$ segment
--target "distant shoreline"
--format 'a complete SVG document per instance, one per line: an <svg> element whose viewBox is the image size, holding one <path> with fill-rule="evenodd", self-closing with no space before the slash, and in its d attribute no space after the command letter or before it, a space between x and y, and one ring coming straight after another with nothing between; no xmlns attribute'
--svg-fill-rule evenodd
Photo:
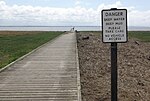
<svg viewBox="0 0 150 101"><path fill-rule="evenodd" d="M1 27L102 27L100 26L0 26Z"/></svg>
<svg viewBox="0 0 150 101"><path fill-rule="evenodd" d="M74 30L83 31L101 31L102 27L101 29L101 26L0 26L0 31L70 31L70 29L74 27L76 29ZM129 26L128 29L128 31L150 31L150 27L146 27L134 26Z"/></svg>

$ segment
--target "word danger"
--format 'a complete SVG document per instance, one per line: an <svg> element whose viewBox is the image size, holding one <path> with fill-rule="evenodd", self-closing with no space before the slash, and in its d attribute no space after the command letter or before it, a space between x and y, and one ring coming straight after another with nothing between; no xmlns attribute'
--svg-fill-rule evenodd
<svg viewBox="0 0 150 101"><path fill-rule="evenodd" d="M106 11L105 16L123 16L123 12L107 12Z"/></svg>

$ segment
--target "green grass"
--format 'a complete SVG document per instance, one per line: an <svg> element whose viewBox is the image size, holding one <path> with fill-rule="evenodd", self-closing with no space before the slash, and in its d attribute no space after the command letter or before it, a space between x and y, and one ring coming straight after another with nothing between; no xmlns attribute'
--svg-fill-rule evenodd
<svg viewBox="0 0 150 101"><path fill-rule="evenodd" d="M136 38L140 40L140 41L149 42L150 42L150 31L130 31L129 33L129 37L132 38Z"/></svg>
<svg viewBox="0 0 150 101"><path fill-rule="evenodd" d="M5 66L15 60L31 51L41 45L49 41L59 35L63 33L61 32L16 32L18 34L14 34L16 33L14 32L9 32L9 34L1 34L2 33L4 32L0 32L0 69L1 68Z"/></svg>

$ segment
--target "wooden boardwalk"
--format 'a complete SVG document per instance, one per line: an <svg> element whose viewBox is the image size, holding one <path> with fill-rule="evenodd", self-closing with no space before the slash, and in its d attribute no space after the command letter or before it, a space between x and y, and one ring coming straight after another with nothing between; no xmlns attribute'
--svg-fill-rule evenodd
<svg viewBox="0 0 150 101"><path fill-rule="evenodd" d="M64 34L57 38L53 41L40 48L23 59L15 63L8 68L0 72L0 101L80 101L80 81L78 63L77 55L76 42L76 38L75 33L70 33L68 34Z"/></svg>

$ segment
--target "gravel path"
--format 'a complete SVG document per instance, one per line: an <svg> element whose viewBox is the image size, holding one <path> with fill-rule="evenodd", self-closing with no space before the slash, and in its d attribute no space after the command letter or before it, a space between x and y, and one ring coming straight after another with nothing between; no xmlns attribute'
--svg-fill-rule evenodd
<svg viewBox="0 0 150 101"><path fill-rule="evenodd" d="M81 75L81 81L82 97L83 101L110 101L110 72L110 44L105 44L101 42L101 37L99 33L82 32L77 34L77 38L79 54L80 71ZM119 78L118 83L119 87L118 91L119 95L118 94L119 101L150 101L150 49L150 43L147 43L141 42L135 39L129 39L129 42L127 43L118 44L118 72Z"/></svg>

